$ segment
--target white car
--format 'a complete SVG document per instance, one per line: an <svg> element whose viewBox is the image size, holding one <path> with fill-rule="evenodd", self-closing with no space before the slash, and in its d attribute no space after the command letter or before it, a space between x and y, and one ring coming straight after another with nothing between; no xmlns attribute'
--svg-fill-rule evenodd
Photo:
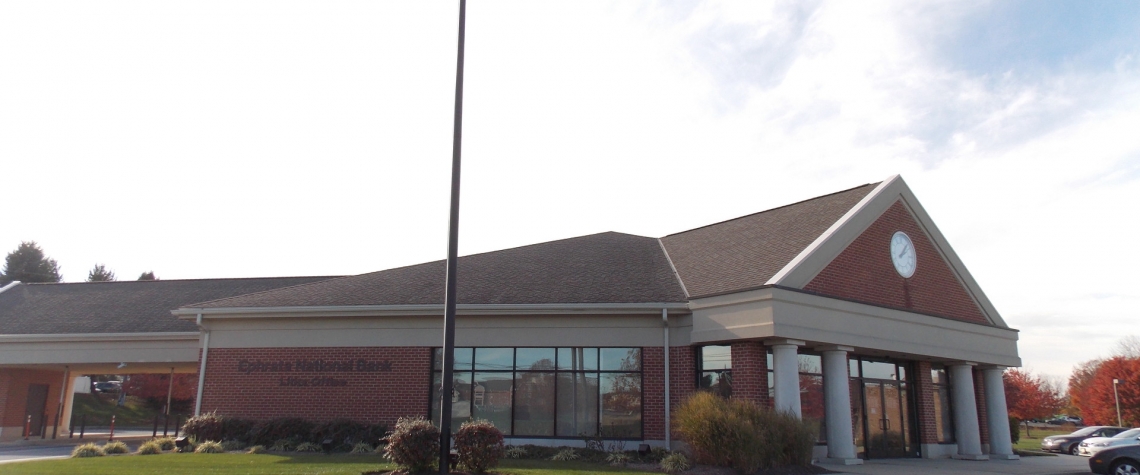
<svg viewBox="0 0 1140 475"><path fill-rule="evenodd" d="M1105 449L1130 445L1140 445L1140 428L1135 428L1120 433L1111 437L1096 437L1087 439L1081 442L1079 446L1079 455L1084 456L1091 456Z"/></svg>

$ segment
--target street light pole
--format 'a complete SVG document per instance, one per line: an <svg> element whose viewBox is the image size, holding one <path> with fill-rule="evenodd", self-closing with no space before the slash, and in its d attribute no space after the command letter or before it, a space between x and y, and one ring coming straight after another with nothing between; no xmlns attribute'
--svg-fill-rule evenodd
<svg viewBox="0 0 1140 475"><path fill-rule="evenodd" d="M1117 388L1119 381L1119 379L1113 379L1114 397L1116 405L1116 410L1118 418L1118 426L1122 426L1122 421L1119 400Z"/></svg>

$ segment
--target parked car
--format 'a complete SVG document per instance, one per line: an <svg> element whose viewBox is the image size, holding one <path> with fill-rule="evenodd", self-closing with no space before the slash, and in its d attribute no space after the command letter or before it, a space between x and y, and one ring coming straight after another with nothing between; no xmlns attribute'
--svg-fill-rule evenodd
<svg viewBox="0 0 1140 475"><path fill-rule="evenodd" d="M94 382L94 388L95 392L104 393L117 393L121 391L121 381L103 381L101 382Z"/></svg>
<svg viewBox="0 0 1140 475"><path fill-rule="evenodd" d="M1091 426L1079 429L1070 434L1049 436L1042 439L1041 445L1042 451L1067 453L1073 455L1079 455L1079 443L1091 437L1110 437L1129 429L1123 427L1107 426Z"/></svg>
<svg viewBox="0 0 1140 475"><path fill-rule="evenodd" d="M1090 457L1089 462L1089 467L1092 472L1099 475L1120 474L1135 474L1140 473L1140 445L1129 445L1131 446L1116 447L1101 451Z"/></svg>
<svg viewBox="0 0 1140 475"><path fill-rule="evenodd" d="M1094 437L1086 439L1079 444L1079 455L1086 456L1090 456L1105 449L1115 447L1129 445L1140 445L1140 428L1135 428L1120 433L1110 437Z"/></svg>

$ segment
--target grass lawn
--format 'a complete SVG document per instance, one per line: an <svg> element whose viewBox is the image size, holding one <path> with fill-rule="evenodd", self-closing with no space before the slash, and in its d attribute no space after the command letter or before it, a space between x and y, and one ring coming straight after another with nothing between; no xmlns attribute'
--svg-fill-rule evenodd
<svg viewBox="0 0 1140 475"><path fill-rule="evenodd" d="M1041 439L1048 436L1071 433L1074 429L1049 429L1033 428L1029 431L1032 437L1026 437L1024 425L1021 429L1021 436L1019 442L1015 444L1013 448L1017 450L1024 450L1041 451Z"/></svg>
<svg viewBox="0 0 1140 475"><path fill-rule="evenodd" d="M210 474L290 475L310 474L317 475L358 475L367 471L395 469L394 465L385 463L377 456L345 455L313 455L185 454L169 453L151 456L126 455L91 458L51 460L0 465L0 474L53 475L57 474L114 475L137 475L160 474L183 475ZM604 473L610 475L639 474L647 473L584 462L558 462L538 460L504 460L494 472L512 475L552 475Z"/></svg>
<svg viewBox="0 0 1140 475"><path fill-rule="evenodd" d="M116 427L152 427L156 415L160 414L159 410L147 407L144 401L135 397L127 397L124 406L117 406L117 394L110 394L95 393L91 394L76 394L74 398L73 417L77 431L82 416L87 414L87 426L108 426L112 414L116 415ZM172 414L171 425L174 420ZM183 416L183 421L187 418Z"/></svg>

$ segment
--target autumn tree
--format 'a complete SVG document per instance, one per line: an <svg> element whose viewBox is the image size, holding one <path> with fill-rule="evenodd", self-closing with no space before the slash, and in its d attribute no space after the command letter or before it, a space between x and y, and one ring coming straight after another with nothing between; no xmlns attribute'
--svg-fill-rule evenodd
<svg viewBox="0 0 1140 475"><path fill-rule="evenodd" d="M1064 400L1057 386L1028 371L1014 368L1006 371L1003 376L1009 415L1013 416L1026 422L1026 434L1029 438L1029 426L1028 421L1032 419L1043 419L1051 416L1064 406Z"/></svg>
<svg viewBox="0 0 1140 475"><path fill-rule="evenodd" d="M1121 418L1124 425L1133 426L1140 422L1140 358L1130 358L1117 356L1101 362L1084 386L1078 389L1078 406L1087 425L1117 425L1116 401L1113 379L1120 381L1116 386L1119 398Z"/></svg>
<svg viewBox="0 0 1140 475"><path fill-rule="evenodd" d="M114 281L116 280L114 272L106 269L103 264L96 264L89 273L87 278L87 282L103 282Z"/></svg>
<svg viewBox="0 0 1140 475"><path fill-rule="evenodd" d="M1104 361L1100 359L1094 359L1077 364L1074 368L1068 382L1069 404L1067 411L1069 415L1079 415L1083 417L1086 416L1081 409L1086 403L1085 399L1085 391L1091 384L1099 368Z"/></svg>
<svg viewBox="0 0 1140 475"><path fill-rule="evenodd" d="M8 254L6 258L5 268L0 273L0 285L4 285L14 281L29 283L60 282L62 278L58 264L54 259L47 258L44 253L34 241L28 241L20 244L16 250Z"/></svg>

